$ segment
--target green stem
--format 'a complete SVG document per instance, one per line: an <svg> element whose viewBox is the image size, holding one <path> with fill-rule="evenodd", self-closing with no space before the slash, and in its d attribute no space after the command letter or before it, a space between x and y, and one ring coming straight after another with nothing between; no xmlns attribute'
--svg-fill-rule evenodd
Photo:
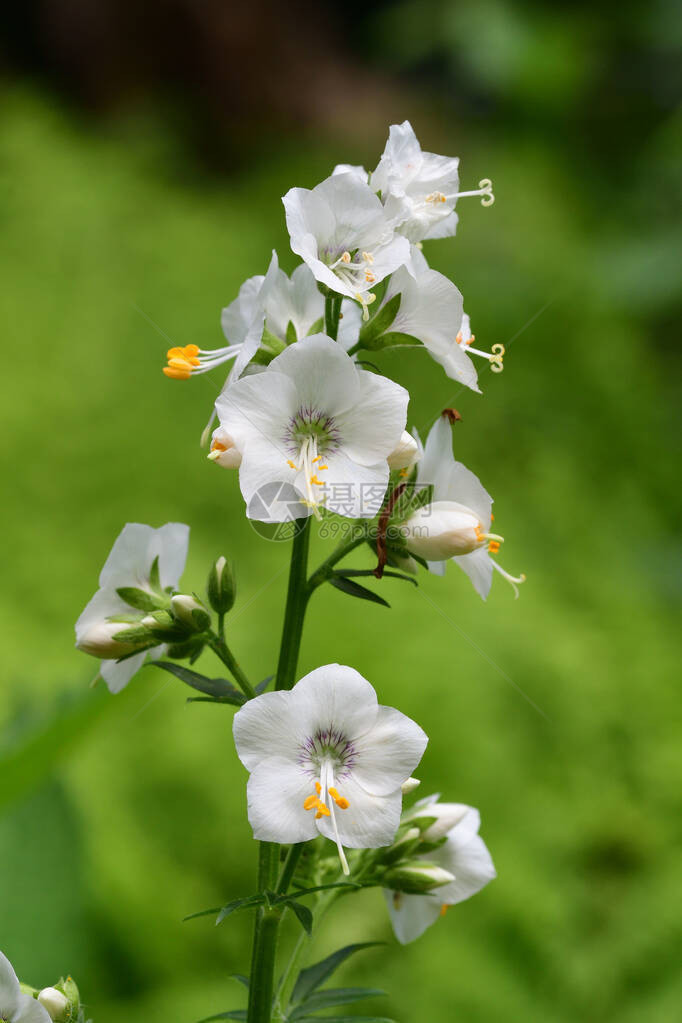
<svg viewBox="0 0 682 1023"><path fill-rule="evenodd" d="M307 584L307 567L310 538L310 518L303 521L292 543L290 569L285 613L275 689L290 689L294 683L309 592ZM275 958L280 918L283 910L262 907L257 912L254 930L247 1023L271 1023L273 1000ZM278 883L277 870L279 855L279 845L260 842L258 891L276 888L282 893L286 891L293 876L301 849L298 845L292 847Z"/></svg>
<svg viewBox="0 0 682 1023"><path fill-rule="evenodd" d="M236 659L221 636L211 632L208 634L207 643L231 673L244 693L249 699L253 699L257 695L255 690L244 673Z"/></svg>
<svg viewBox="0 0 682 1023"><path fill-rule="evenodd" d="M285 614L275 685L275 690L290 689L294 683L303 629L305 615L309 594L307 584L307 566L310 537L310 526L311 518L306 518L303 522L293 541Z"/></svg>
<svg viewBox="0 0 682 1023"><path fill-rule="evenodd" d="M351 356L362 350L363 346L358 340L352 347L347 350L347 355Z"/></svg>
<svg viewBox="0 0 682 1023"><path fill-rule="evenodd" d="M334 340L338 340L337 339L341 308L342 296L331 293L325 297L325 330L328 336Z"/></svg>
<svg viewBox="0 0 682 1023"><path fill-rule="evenodd" d="M291 846L287 859L285 862L276 890L278 894L286 894L293 878L304 847L304 843L298 843Z"/></svg>

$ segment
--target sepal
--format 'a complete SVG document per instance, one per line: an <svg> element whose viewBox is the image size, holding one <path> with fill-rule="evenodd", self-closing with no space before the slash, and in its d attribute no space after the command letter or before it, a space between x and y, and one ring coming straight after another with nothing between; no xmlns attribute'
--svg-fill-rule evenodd
<svg viewBox="0 0 682 1023"><path fill-rule="evenodd" d="M230 611L235 602L236 592L235 578L232 567L222 555L214 563L209 574L207 586L207 593L209 604L217 614L225 614Z"/></svg>

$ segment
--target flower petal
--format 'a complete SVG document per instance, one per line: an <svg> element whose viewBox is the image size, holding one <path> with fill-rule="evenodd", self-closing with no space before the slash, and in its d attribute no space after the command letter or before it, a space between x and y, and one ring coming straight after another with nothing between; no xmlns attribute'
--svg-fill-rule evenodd
<svg viewBox="0 0 682 1023"><path fill-rule="evenodd" d="M438 889L438 899L445 904L452 905L471 897L497 876L491 856L484 842L478 835L474 835L469 841L462 845L457 842L456 838L448 836L447 842L428 857L454 875L456 879Z"/></svg>
<svg viewBox="0 0 682 1023"><path fill-rule="evenodd" d="M15 1016L11 1017L12 1023L52 1023L51 1017L46 1009L34 998L27 994L20 995L20 1003L18 1012Z"/></svg>
<svg viewBox="0 0 682 1023"><path fill-rule="evenodd" d="M285 844L303 842L316 837L315 811L305 811L303 804L307 797L314 793L314 779L309 778L298 765L287 758L272 756L259 762L250 775L247 787L248 818L256 840Z"/></svg>
<svg viewBox="0 0 682 1023"><path fill-rule="evenodd" d="M486 600L491 587L493 571L493 563L486 547L482 547L466 555L456 556L451 559L468 575L475 589L482 599Z"/></svg>
<svg viewBox="0 0 682 1023"><path fill-rule="evenodd" d="M417 895L383 889L393 929L397 939L402 945L413 941L438 919L441 913L442 903L436 895Z"/></svg>
<svg viewBox="0 0 682 1023"><path fill-rule="evenodd" d="M296 721L298 730L311 737L321 730L333 730L341 732L350 742L368 732L374 724L378 713L378 704L375 690L369 682L353 668L335 663L316 668L300 680L291 691L292 699L292 715Z"/></svg>
<svg viewBox="0 0 682 1023"><path fill-rule="evenodd" d="M337 780L336 785L341 796L348 800L349 805L347 809L333 808L341 844L349 848L359 848L366 849L386 846L391 844L399 827L402 802L402 794L400 789L385 796L371 795L357 783L354 777L351 775ZM333 825L330 817L323 817L315 822L319 830L325 837L335 840Z"/></svg>
<svg viewBox="0 0 682 1023"><path fill-rule="evenodd" d="M152 562L158 553L160 581L162 587L177 587L185 568L188 550L190 529L188 525L180 523L168 523L155 531L155 535L152 539Z"/></svg>
<svg viewBox="0 0 682 1023"><path fill-rule="evenodd" d="M391 707L379 706L376 720L371 730L355 742L357 757L353 770L353 778L368 792L377 795L387 795L400 787L416 768L428 743L428 738L420 726L401 712Z"/></svg>
<svg viewBox="0 0 682 1023"><path fill-rule="evenodd" d="M104 660L100 662L100 674L105 681L110 692L115 694L121 691L143 665L149 652L153 653L153 651L143 651L120 662L116 660Z"/></svg>
<svg viewBox="0 0 682 1023"><path fill-rule="evenodd" d="M360 390L359 373L353 361L338 343L323 334L309 336L289 347L273 360L268 369L268 375L283 375L295 385L297 396L297 408L318 409L329 416L335 416L358 403Z"/></svg>
<svg viewBox="0 0 682 1023"><path fill-rule="evenodd" d="M387 457L397 446L406 424L409 393L403 387L386 377L363 370L358 370L359 392L354 405L338 416L336 420L345 452L354 461L367 466Z"/></svg>
<svg viewBox="0 0 682 1023"><path fill-rule="evenodd" d="M350 459L344 451L326 455L325 460L328 468L324 473L324 486L320 488L318 496L328 510L337 514L352 518L372 518L378 513L383 503L389 478L388 464L385 459L373 465L362 465Z"/></svg>
<svg viewBox="0 0 682 1023"><path fill-rule="evenodd" d="M298 748L302 740L304 730L300 727L294 711L294 700L290 691L277 691L263 694L243 705L234 717L233 732L238 755L240 760L248 770L252 771L267 757L276 756L287 760L292 763L297 762Z"/></svg>
<svg viewBox="0 0 682 1023"><path fill-rule="evenodd" d="M4 1018L13 1019L18 1010L21 996L19 981L11 964L4 954L0 951L0 1019Z"/></svg>

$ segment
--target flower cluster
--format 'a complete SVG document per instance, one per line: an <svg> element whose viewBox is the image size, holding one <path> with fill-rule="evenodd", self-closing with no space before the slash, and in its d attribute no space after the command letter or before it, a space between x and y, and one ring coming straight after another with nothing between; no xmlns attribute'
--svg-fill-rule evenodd
<svg viewBox="0 0 682 1023"><path fill-rule="evenodd" d="M438 415L424 443L408 426L409 393L362 355L386 349L424 348L452 379L480 394L477 364L501 372L505 347L477 348L457 285L427 264L424 243L456 234L458 198L477 195L485 207L494 201L491 182L483 179L476 190L460 191L458 159L423 152L409 122L394 126L375 170L341 164L314 189L292 188L283 199L292 252L303 260L288 277L274 251L266 274L248 279L220 319L227 344L209 351L192 344L169 349L165 376L181 381L226 365L230 369L203 435L212 464L238 473L247 517L257 522L291 524L294 538L286 612L274 691L266 692L270 679L253 686L231 651L230 613L236 596L232 567L220 556L210 570L205 598L177 590L187 555L189 527L172 522L159 529L128 523L115 543L100 576L100 588L76 622L77 646L100 660L100 673L113 693L124 687L148 658L203 695L194 698L237 706L233 729L237 755L248 772L247 811L254 837L263 844L259 892L225 908L258 907L248 1021L271 1020L274 945L281 906L289 906L308 930L313 916L297 898L333 889L335 898L365 885L383 888L395 934L402 943L416 938L450 906L474 894L496 875L491 858L479 834L478 810L430 797L404 808L403 799L418 783L412 776L428 743L422 728L398 710L379 704L373 686L352 667L328 663L294 682L306 608L313 593L326 582L350 596L385 604L383 598L357 581L362 576L412 578L420 567L441 575L451 559L467 574L478 594L486 600L495 572L517 589L524 576L512 576L495 560L504 538L493 530L492 499L474 474L452 455L452 424L461 417L451 408ZM332 517L354 521L336 551L311 575L306 569L311 522ZM189 666L210 649L233 676L230 680L205 676ZM375 568L339 568L344 557L366 543L374 550ZM279 878L268 867L269 848L291 846ZM311 1018L298 1003L293 1018ZM279 1006L277 1018L289 1018L287 1006Z"/></svg>

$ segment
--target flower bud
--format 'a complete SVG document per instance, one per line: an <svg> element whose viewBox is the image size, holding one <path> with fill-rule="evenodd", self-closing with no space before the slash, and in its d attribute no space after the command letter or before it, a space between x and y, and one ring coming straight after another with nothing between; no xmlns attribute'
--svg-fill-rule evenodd
<svg viewBox="0 0 682 1023"><path fill-rule="evenodd" d="M69 1018L70 1003L66 995L54 987L47 987L40 991L37 997L38 1002L46 1009L51 1019L60 1023Z"/></svg>
<svg viewBox="0 0 682 1023"><path fill-rule="evenodd" d="M121 640L113 638L119 634L126 632L130 633L134 631L123 623L103 620L92 624L76 642L76 647L84 652L101 659L116 659L132 652L142 643L146 642L146 638L142 632L137 640L131 637Z"/></svg>
<svg viewBox="0 0 682 1023"><path fill-rule="evenodd" d="M225 614L231 609L235 601L236 589L232 568L222 555L213 565L209 573L207 589L209 603L215 612L219 614Z"/></svg>
<svg viewBox="0 0 682 1023"><path fill-rule="evenodd" d="M419 451L419 447L416 441L407 431L403 431L397 446L387 459L390 470L396 470L409 468L416 464L420 456Z"/></svg>
<svg viewBox="0 0 682 1023"><path fill-rule="evenodd" d="M414 852L421 841L421 833L419 827L411 827L396 839L394 843L383 852L382 859L383 864L390 864L395 863Z"/></svg>
<svg viewBox="0 0 682 1023"><path fill-rule="evenodd" d="M475 513L465 506L456 502L438 501L415 511L401 527L401 531L406 540L408 549L412 553L429 561L442 561L452 557L470 553L479 547L486 539L479 520Z"/></svg>
<svg viewBox="0 0 682 1023"><path fill-rule="evenodd" d="M198 632L204 631L212 624L210 615L199 601L191 595L183 594L177 594L171 597L171 606L173 614L178 621Z"/></svg>
<svg viewBox="0 0 682 1023"><path fill-rule="evenodd" d="M409 777L406 781L402 783L401 788L403 795L407 795L416 790L421 784L420 780L414 777Z"/></svg>
<svg viewBox="0 0 682 1023"><path fill-rule="evenodd" d="M446 836L463 818L470 808L465 804L436 803L424 808L421 817L433 820L422 832L422 839L427 842L436 842Z"/></svg>
<svg viewBox="0 0 682 1023"><path fill-rule="evenodd" d="M400 891L412 894L423 894L455 880L454 875L436 864L421 860L415 860L393 868L386 873L382 883L391 890Z"/></svg>
<svg viewBox="0 0 682 1023"><path fill-rule="evenodd" d="M237 448L233 438L223 427L219 427L213 432L210 451L207 458L222 467L228 469L234 469L239 468L242 460L241 452Z"/></svg>

